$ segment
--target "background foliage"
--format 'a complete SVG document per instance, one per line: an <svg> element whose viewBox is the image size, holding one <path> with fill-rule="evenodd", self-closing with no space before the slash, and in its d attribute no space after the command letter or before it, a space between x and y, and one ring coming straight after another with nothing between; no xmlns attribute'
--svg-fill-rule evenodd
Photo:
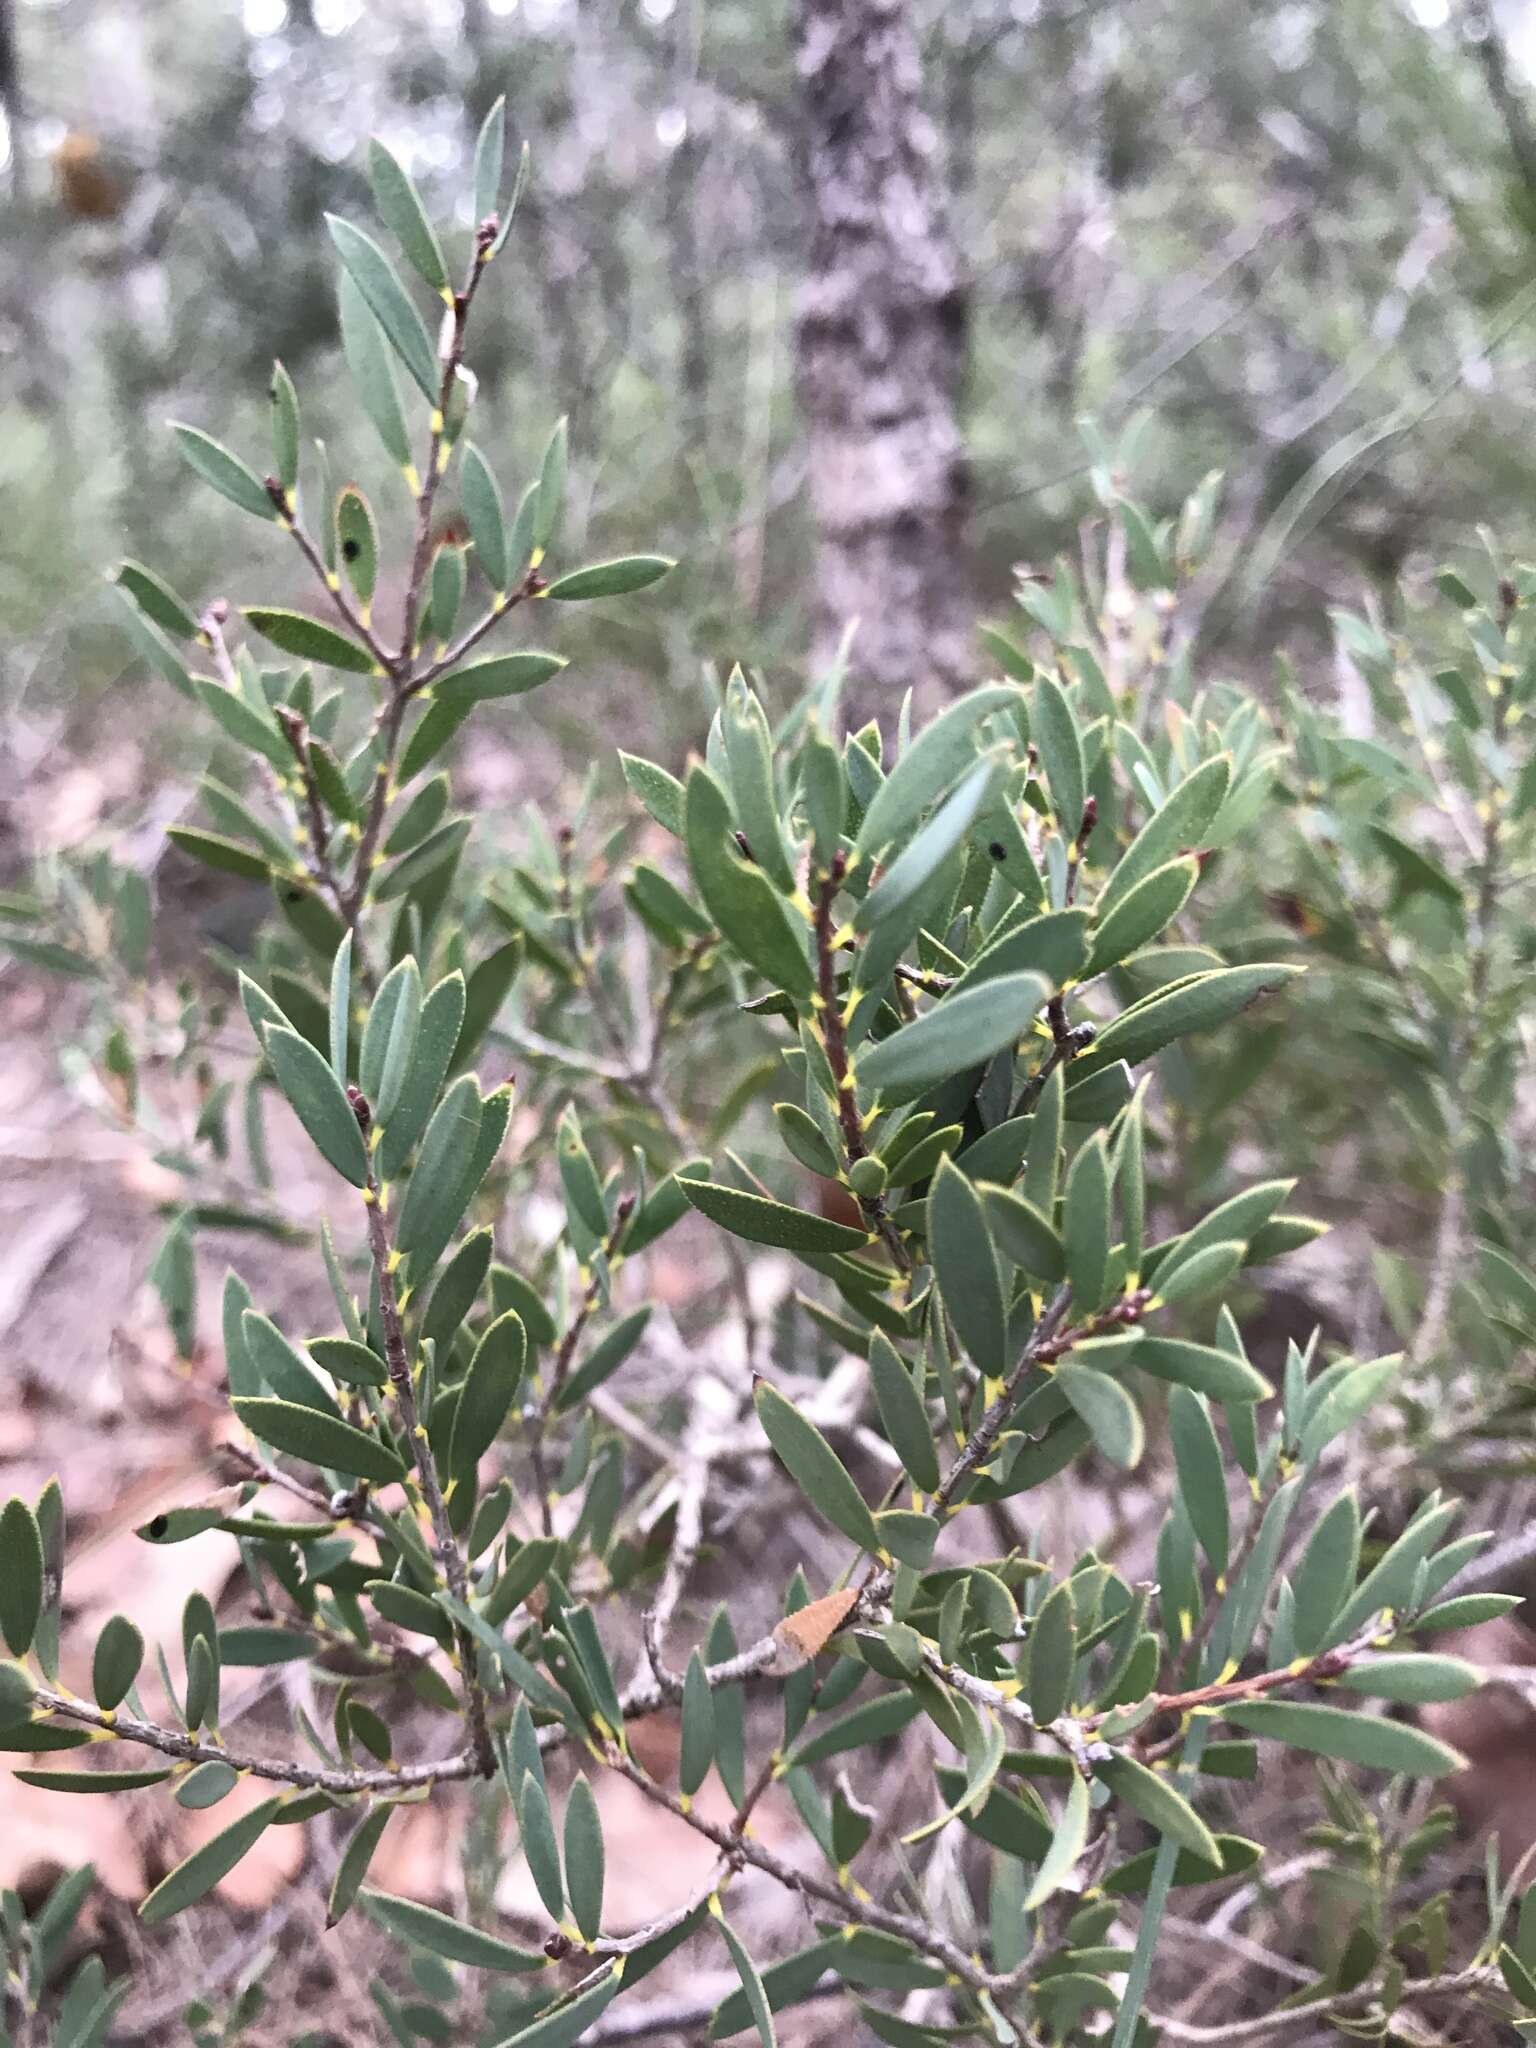
<svg viewBox="0 0 1536 2048"><path fill-rule="evenodd" d="M6 541L16 888L4 901L13 976L62 990L67 1086L155 1156L162 1213L146 1269L185 1372L222 1362L248 1429L207 1491L144 1502L143 1543L240 1541L248 1591L192 1596L146 1723L189 1813L236 1789L216 1731L230 1676L315 1661L325 1705L289 1686L254 1751L318 1749L296 1782L357 1812L303 1830L335 1918L356 1900L382 1931L370 2010L393 2038L568 2039L715 1913L724 1990L669 1973L647 2030L748 2026L841 1976L880 2039L1130 2037L1148 1984L1167 2039L1241 2039L1286 2024L1475 2031L1536 2004L1514 1800L1503 1802L1505 1865L1458 1889L1450 1812L1404 1782L1293 1774L1312 1834L1265 1806L1247 1730L1351 1766L1433 1773L1463 1744L1462 1818L1520 1714L1508 1647L1489 1655L1513 1721L1442 1720L1477 1673L1407 1637L1494 1619L1526 1560L1527 1112L1530 660L1520 404L1529 206L1517 21L1275 9L1237 43L1194 8L954 15L919 26L971 305L966 428L983 689L915 740L907 708L839 750L837 676L801 680L811 546L787 321L800 260L789 29L754 10L268 11L110 13L76 1L14 17L6 461L26 512ZM58 1685L59 1495L24 1484L2 1520L5 1640L49 1697L6 1696L10 1749L106 1734L145 1652L126 1613L63 1647L79 1697ZM475 299L474 406L447 357L449 482L401 489L381 358L419 421L436 348L328 211L359 219L372 192L427 287L438 259L368 131L411 162ZM604 1917L602 1788L616 1773L686 1825L713 1763L720 1867L640 1936ZM20 2028L105 2039L132 1985L73 1931L86 1880L6 1902ZM1254 1910L1251 1837L1324 1888L1337 1924L1310 1927L1281 1885L1227 1998L1187 1991L1190 1928L1163 1888L1201 1879ZM491 1765L518 1825L472 1794L447 1890L361 1887L394 1805ZM513 243L479 282L473 149L511 72L511 130L538 143ZM196 2039L301 2038L289 1976L261 1949L181 2016ZM283 1102L344 1181L413 1177L321 1245L288 1177L299 1138ZM162 1867L144 1922L205 1901L291 1797ZM113 811L82 849L48 809L78 758L112 761ZM770 1444L781 1466L772 1567L743 1591L739 1545ZM820 1880L729 1823L764 1799L794 1817ZM784 1875L859 1936L795 1930L761 1901ZM538 654L478 639L550 586ZM659 1765L616 1738L671 1707L681 1754ZM923 1576L942 1510L968 1494L978 1530ZM1231 1709L1203 1776L1204 1713L1170 1779L1183 1707ZM912 1809L868 1817L898 1737ZM1341 1681L1389 1704L1366 1715L1289 1697ZM410 1465L424 1523L371 1504ZM541 1755L571 1743L593 1767L546 1787ZM71 1761L42 1754L22 1782L58 1794ZM722 1293L668 1271L673 1232ZM337 351L335 253L357 286ZM462 1748L422 1740L435 1712L462 1716ZM1332 1233L1281 1211L1292 1179Z"/></svg>

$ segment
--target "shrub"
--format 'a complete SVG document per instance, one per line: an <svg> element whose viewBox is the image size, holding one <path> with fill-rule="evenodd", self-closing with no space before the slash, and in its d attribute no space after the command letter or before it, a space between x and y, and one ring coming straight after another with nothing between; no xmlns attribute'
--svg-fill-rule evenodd
<svg viewBox="0 0 1536 2048"><path fill-rule="evenodd" d="M185 990L170 1061L203 1069L204 1109L156 1277L183 1350L195 1343L196 1231L233 1222L296 1234L266 1180L263 1103L281 1096L334 1177L330 1329L289 1329L231 1272L222 1299L234 1490L150 1517L145 1542L233 1541L266 1620L228 1625L196 1594L155 1716L132 1617L106 1623L83 1692L60 1676L64 1506L57 1487L0 1513L0 1744L14 1752L93 1750L17 1773L63 1796L165 1786L183 1806L214 1806L249 1776L266 1795L163 1878L139 1908L153 1926L203 1899L270 1826L340 1827L329 1919L364 1912L417 1961L413 2002L374 1987L395 2038L572 2043L684 1942L720 1951L741 1979L710 2027L774 2039L773 2013L836 1979L883 2041L1155 2039L1147 1996L1169 1894L1260 1867L1265 1845L1219 1826L1222 1784L1251 1782L1269 1743L1319 1760L1329 1855L1352 1880L1356 1926L1303 1999L1352 2026L1437 1990L1508 1989L1534 2011L1532 1913L1490 1963L1513 1898L1493 1887L1488 1945L1450 1969L1444 1899L1395 1900L1448 1823L1397 1785L1455 1769L1456 1753L1393 1709L1460 1696L1477 1675L1419 1638L1512 1603L1447 1594L1480 1538L1450 1539L1457 1506L1433 1495L1385 1542L1332 1474L1335 1441L1391 1392L1400 1362L1289 1351L1278 1390L1250 1362L1231 1302L1247 1275L1317 1236L1280 1178L1238 1185L1191 1225L1158 1236L1147 1160L1180 1142L1150 1093L1153 1060L1173 1045L1215 1071L1244 1055L1226 1027L1258 1001L1288 1004L1292 964L1221 958L1176 936L1209 854L1254 827L1277 762L1263 717L1235 692L1187 690L1160 738L1124 717L1123 686L1076 644L1063 584L1026 593L1060 657L1036 663L1001 632L986 637L999 674L916 731L871 725L838 743L835 675L773 724L738 674L685 776L624 754L631 803L659 828L618 891L588 886L572 823L481 869L439 760L461 727L557 675L558 655L490 649L508 613L638 593L669 568L659 555L574 567L557 560L564 431L509 518L488 458L474 445L466 337L483 277L505 242L499 108L481 138L473 246L458 289L407 177L380 147L370 162L382 219L446 312L435 344L391 257L362 229L336 221L344 329L358 393L409 493L400 635L374 623L382 524L355 485L301 507L298 398L276 370L270 477L191 427L176 430L194 471L296 546L321 585L323 616L266 606L195 613L154 573L119 571L141 649L238 768L201 786L207 822L171 830L186 854L271 892L271 912L237 985L252 1058L237 1084L215 1050L234 1005ZM60 902L11 898L14 951L100 989L96 1070L125 1112L166 1057L147 1026L148 895L138 876L103 859L60 882ZM466 1780L511 1814L549 1926L542 1948L366 1882L395 1811ZM729 1259L732 1301L693 1340L740 1319L742 1369L643 1419L615 1391L664 1326L641 1284L651 1247L696 1214ZM735 1627L729 1599L699 1641L675 1641L721 1469L743 1464L821 1532L761 1634ZM1130 1471L1150 1424L1168 1448L1155 1584L1095 1552L1058 1559L1022 1542L1010 1507L1068 1470ZM697 1897L642 1931L607 1929L599 1780L612 1771L709 1839L718 1861ZM332 1705L273 1759L223 1730L219 1705L231 1669L301 1660ZM750 1869L800 1896L816 1936L795 1953L753 1958L731 1921L733 1882ZM904 1733L917 1820L900 1838L846 1776ZM1136 578L1162 588L1177 541L1110 491ZM761 1090L768 1047L780 1157L757 1168L723 1140ZM803 1266L805 1292L766 1330L750 1284L759 1246ZM527 1132L511 1141L513 1083L483 1086L478 1064L510 1046L533 1064ZM529 1191L559 1188L557 1240L502 1262ZM789 1859L749 1825L773 1786L800 1814L808 1853ZM680 1715L676 1782L643 1764L630 1735L648 1715ZM5 1928L29 2000L45 1985L52 1950L16 1910ZM701 1142L668 1067L683 1033L707 1038L686 1076L717 1137ZM430 407L427 460L412 469L398 373ZM96 1967L72 2039L102 2038L114 1998ZM452 465L470 548L436 533ZM923 1867L943 1844L960 1881L924 1894ZM730 1797L725 1823L694 1803L711 1769ZM843 1191L835 1217L808 1199L806 1175ZM623 1683L618 1648L639 1637L647 1668ZM851 1407L822 1369L858 1361ZM940 1994L920 2024L895 2008L919 1989ZM1390 1780L1367 1804L1349 1772Z"/></svg>

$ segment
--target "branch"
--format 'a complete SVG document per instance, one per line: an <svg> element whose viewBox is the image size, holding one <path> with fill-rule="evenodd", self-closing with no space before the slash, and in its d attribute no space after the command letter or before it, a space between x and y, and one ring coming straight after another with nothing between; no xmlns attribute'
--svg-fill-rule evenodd
<svg viewBox="0 0 1536 2048"><path fill-rule="evenodd" d="M1172 2017L1146 2015L1155 2036L1177 2041L1204 2044L1225 2044L1252 2041L1294 2023L1347 2014L1363 2005L1368 2009L1377 2005L1381 1987L1379 1981L1251 2019L1210 2026L1188 2023ZM1400 1986L1398 2004L1410 1998L1454 1994L1497 1983L1499 1974L1493 1965L1480 1965L1448 1976L1411 1979Z"/></svg>
<svg viewBox="0 0 1536 2048"><path fill-rule="evenodd" d="M552 1535L553 1519L549 1488L543 1458L543 1440L548 1421L565 1383L580 1337L602 1298L595 1272L589 1281L581 1303L559 1345L547 1387L543 1389L538 1406L529 1420L530 1454L538 1488L543 1535ZM636 1205L633 1192L625 1192L616 1205L614 1217L600 1251L606 1263L612 1263Z"/></svg>
<svg viewBox="0 0 1536 2048"><path fill-rule="evenodd" d="M309 729L304 717L285 705L274 706L274 715L294 754L304 798L304 810L314 872L330 894L339 914L346 920L348 895L329 852L330 831L321 794L309 752ZM359 931L352 925L353 955L364 983L371 987L372 980Z"/></svg>
<svg viewBox="0 0 1536 2048"><path fill-rule="evenodd" d="M450 1522L428 1433L420 1421L399 1308L395 1276L396 1256L391 1244L382 1195L370 1161L368 1180L364 1193L369 1244L378 1290L386 1360L394 1396L432 1523L437 1552L449 1590L460 1606L468 1606L470 1595L465 1564ZM497 1764L488 1726L486 1699L478 1674L478 1648L467 1630L455 1619L453 1629L477 1774L492 1777ZM369 1115L367 1105L357 1090L348 1091L366 1138Z"/></svg>
<svg viewBox="0 0 1536 2048"><path fill-rule="evenodd" d="M955 1976L979 1991L1005 1992L1015 1987L1015 1977L992 1974L956 1944L922 1921L894 1911L787 1863L752 1836L710 1821L650 1778L634 1758L611 1747L605 1752L610 1766L624 1774L650 1799L715 1844L732 1863L752 1865L788 1889L833 1911L846 1922L882 1930L941 1960Z"/></svg>
<svg viewBox="0 0 1536 2048"><path fill-rule="evenodd" d="M838 1118L849 1168L869 1154L858 1106L855 1080L847 1046L845 1015L836 989L836 935L833 928L834 903L847 871L847 852L840 846L820 880L815 901L814 922L818 983L813 1005L820 1016L822 1040L837 1091ZM860 1209L886 1245L899 1272L911 1273L912 1262L900 1235L889 1216L883 1196L856 1195Z"/></svg>
<svg viewBox="0 0 1536 2048"><path fill-rule="evenodd" d="M38 1709L104 1731L115 1739L131 1742L187 1764L218 1762L255 1777L297 1787L341 1794L364 1792L393 1793L405 1788L467 1778L479 1774L479 1764L468 1750L438 1762L353 1770L314 1767L286 1760L265 1758L233 1750L223 1743L204 1740L115 1711L104 1711L75 1696L37 1687L33 1695Z"/></svg>
<svg viewBox="0 0 1536 2048"><path fill-rule="evenodd" d="M298 523L292 500L275 477L266 477L265 488L282 524L291 535L322 585L345 626L366 648L383 674L394 677L398 664L373 632L362 611L351 603L338 576L328 568L311 538Z"/></svg>

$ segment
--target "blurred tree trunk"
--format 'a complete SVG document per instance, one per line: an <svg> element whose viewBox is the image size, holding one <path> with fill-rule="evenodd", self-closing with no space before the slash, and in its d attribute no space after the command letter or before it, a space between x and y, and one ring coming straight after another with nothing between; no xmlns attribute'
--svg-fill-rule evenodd
<svg viewBox="0 0 1536 2048"><path fill-rule="evenodd" d="M970 675L971 600L963 539L969 480L955 412L964 370L968 307L934 160L934 132L920 105L920 56L905 0L796 0L795 24L803 178L809 214L807 268L797 310L797 384L808 433L812 501L817 527L815 655L825 665L850 619L860 620L851 663L851 708L893 710L909 685L930 704Z"/></svg>

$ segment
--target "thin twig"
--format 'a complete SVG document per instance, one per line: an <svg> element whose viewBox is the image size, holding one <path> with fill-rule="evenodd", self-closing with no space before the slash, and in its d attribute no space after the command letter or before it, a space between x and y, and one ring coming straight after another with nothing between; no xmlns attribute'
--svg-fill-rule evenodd
<svg viewBox="0 0 1536 2048"><path fill-rule="evenodd" d="M438 1555L451 1595L462 1607L469 1603L469 1589L465 1562L450 1521L429 1437L419 1415L398 1301L395 1273L396 1262L380 1189L371 1165L364 1194L369 1244L377 1284L386 1362L401 1421L431 1520ZM497 1765L488 1727L486 1697L478 1675L478 1648L467 1629L455 1619L453 1626L472 1749L480 1775L492 1776ZM354 1090L354 1106L366 1116L366 1106Z"/></svg>

